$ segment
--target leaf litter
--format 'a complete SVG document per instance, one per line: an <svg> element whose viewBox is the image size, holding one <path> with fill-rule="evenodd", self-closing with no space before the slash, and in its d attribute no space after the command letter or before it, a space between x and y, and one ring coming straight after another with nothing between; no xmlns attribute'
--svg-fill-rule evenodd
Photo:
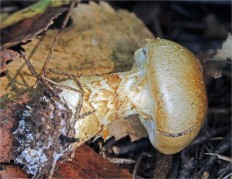
<svg viewBox="0 0 232 179"><path fill-rule="evenodd" d="M17 59L19 57L19 53L15 51L9 49L3 48L5 47L0 46L0 72L1 74L7 70L7 63L11 60Z"/></svg>
<svg viewBox="0 0 232 179"><path fill-rule="evenodd" d="M107 3L101 3L98 5L92 2L89 5L81 4L72 11L74 11L71 15L74 24L64 30L55 47L53 53L51 60L49 63L48 68L63 72L68 72L73 74L92 75L99 75L113 72L129 70L133 63L133 57L134 51L145 43L145 38L152 38L153 36L144 26L144 24L133 14L123 10L115 11ZM8 66L8 75L1 78L2 86L0 93L3 100L12 99L17 95L22 94L29 86L33 86L36 78L32 77L27 67L23 66L24 62L22 59L16 59L18 63L10 63ZM47 56L48 50L57 33L57 30L48 30L43 38L39 37L22 46L29 55L31 51L35 51L30 59L31 62L36 69L41 69ZM48 77L53 80L60 81L65 78L63 76L59 76L49 73ZM18 70L22 65L23 67L18 71ZM34 48L36 45L36 51Z"/></svg>

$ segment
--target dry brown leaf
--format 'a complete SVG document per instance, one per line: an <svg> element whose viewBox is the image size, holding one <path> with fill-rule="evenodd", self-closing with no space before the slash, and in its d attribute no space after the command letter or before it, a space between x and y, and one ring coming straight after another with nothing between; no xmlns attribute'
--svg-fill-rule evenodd
<svg viewBox="0 0 232 179"><path fill-rule="evenodd" d="M6 179L21 178L21 179L25 178L29 178L29 176L23 172L19 166L11 165L4 165L1 171L0 172L0 178L2 179Z"/></svg>
<svg viewBox="0 0 232 179"><path fill-rule="evenodd" d="M7 69L7 64L9 61L19 57L19 53L15 52L17 51L10 50L0 46L0 73L5 72Z"/></svg>
<svg viewBox="0 0 232 179"><path fill-rule="evenodd" d="M127 170L118 168L107 160L103 158L89 147L85 145L83 145L76 149L74 159L73 157L72 161L67 161L63 163L59 162L58 161L57 168L54 173L52 178L131 178L131 175Z"/></svg>
<svg viewBox="0 0 232 179"><path fill-rule="evenodd" d="M64 7L58 7L60 6L64 6L70 3L72 1L68 0L57 1L55 0L41 0L39 1L34 3L30 6L18 11L14 12L13 14L9 14L5 17L1 19L1 26L0 24L1 32L1 44L5 47L9 47L17 44L21 42L25 42L31 39L36 35L45 30L53 23L53 19L64 12L64 11L68 9ZM57 7L59 8L54 8Z"/></svg>
<svg viewBox="0 0 232 179"><path fill-rule="evenodd" d="M37 2L36 2L29 6L25 8L10 14L8 14L8 16L3 19L0 20L2 20L0 26L1 30L2 29L6 27L26 19L29 19L39 14L41 14L43 13L51 7L56 7L69 4L72 1L68 0L63 0L59 1L55 0L41 0ZM33 24L36 25L36 24L37 23Z"/></svg>
<svg viewBox="0 0 232 179"><path fill-rule="evenodd" d="M14 45L16 45L21 42L26 42L30 40L43 31L45 31L52 23L53 25L53 19L54 19L68 9L66 8L61 7L59 8L49 8L42 14L38 14L30 18L25 19L18 22L14 24L1 29L1 38L2 36L1 42L4 47L10 47Z"/></svg>

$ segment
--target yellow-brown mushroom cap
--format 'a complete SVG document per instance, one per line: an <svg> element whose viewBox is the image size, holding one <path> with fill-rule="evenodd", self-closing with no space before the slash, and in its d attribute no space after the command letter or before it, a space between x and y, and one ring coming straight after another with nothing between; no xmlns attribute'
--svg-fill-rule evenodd
<svg viewBox="0 0 232 179"><path fill-rule="evenodd" d="M156 130L153 134L154 141L151 141L154 146L162 153L171 154L178 152L188 145L197 135L203 123L207 109L207 97L203 77L202 68L198 60L189 50L182 46L169 40L158 39L148 41L145 47L146 51L146 58L145 67L147 70L147 81L150 88L150 91L154 99L154 113L153 120L155 120ZM149 136L150 140L153 137Z"/></svg>

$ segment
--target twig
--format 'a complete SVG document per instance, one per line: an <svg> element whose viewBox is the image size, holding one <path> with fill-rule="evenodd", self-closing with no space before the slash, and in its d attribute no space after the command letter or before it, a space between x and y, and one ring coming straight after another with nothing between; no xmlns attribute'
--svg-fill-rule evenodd
<svg viewBox="0 0 232 179"><path fill-rule="evenodd" d="M102 149L101 147L101 152L108 152L112 153L112 149L111 151L112 146L116 143L115 137L112 137L109 139L104 143Z"/></svg>
<svg viewBox="0 0 232 179"><path fill-rule="evenodd" d="M178 173L180 165L180 158L179 153L177 154L175 154L174 157L172 164L172 168L171 168L169 173L167 177L168 178L177 178Z"/></svg>
<svg viewBox="0 0 232 179"><path fill-rule="evenodd" d="M221 154L231 147L232 144L231 139L231 130L225 137L216 147L214 153L217 154ZM208 162L204 164L198 173L196 177L199 178L201 178L204 173L207 172L209 173L212 168L217 160L218 158L218 156L215 155L207 157L206 161Z"/></svg>
<svg viewBox="0 0 232 179"><path fill-rule="evenodd" d="M68 86L64 85L61 84L46 78L47 77L42 76L40 77L47 81L57 86L60 86L61 87L72 91L81 93L82 91L79 90Z"/></svg>
<svg viewBox="0 0 232 179"><path fill-rule="evenodd" d="M122 158L105 158L112 163L117 164L128 164L126 165L131 164L137 163L136 162L136 161L132 159Z"/></svg>
<svg viewBox="0 0 232 179"><path fill-rule="evenodd" d="M53 51L56 43L59 38L61 35L62 30L64 29L67 24L68 20L69 19L71 10L72 10L77 3L77 1L75 0L73 0L71 4L70 5L69 11L68 12L63 22L61 27L56 35L50 48L46 59L44 64L41 70L40 75L42 75L46 77L46 72L47 66L52 56Z"/></svg>
<svg viewBox="0 0 232 179"><path fill-rule="evenodd" d="M229 107L223 107L219 108L218 106L218 108L214 107L215 108L211 107L210 107L208 111L208 113L214 113L223 114L227 114L231 112L231 108Z"/></svg>
<svg viewBox="0 0 232 179"><path fill-rule="evenodd" d="M49 68L48 71L48 72L56 74L65 76L78 78L82 76L82 74L78 75L71 74L66 72L61 72L54 69Z"/></svg>
<svg viewBox="0 0 232 179"><path fill-rule="evenodd" d="M155 161L154 170L153 178L166 178L170 171L172 166L173 159L173 155L166 155L159 152L157 152L155 157Z"/></svg>
<svg viewBox="0 0 232 179"><path fill-rule="evenodd" d="M223 169L225 170L223 170L218 178L219 179L224 178L224 179L227 177L224 175L228 175L231 174L232 167L232 163L229 163L226 168Z"/></svg>
<svg viewBox="0 0 232 179"><path fill-rule="evenodd" d="M224 177L224 179L228 179L226 178L231 179L232 173L228 174L228 175Z"/></svg>
<svg viewBox="0 0 232 179"><path fill-rule="evenodd" d="M17 82L16 79L18 76L19 74L20 76L20 71L24 68L25 64L24 62L19 68L19 70L18 68L15 74L9 81L10 81L6 87L5 90L6 90L15 82ZM29 55L28 59L30 60L33 56L39 46L43 40L44 39L44 35L41 39L39 39L38 43L34 46Z"/></svg>
<svg viewBox="0 0 232 179"><path fill-rule="evenodd" d="M143 158L148 157L152 159L153 160L154 160L153 156L151 154L144 152L142 153L141 153L137 160L132 174L132 178L134 179L139 178L137 176L140 165Z"/></svg>
<svg viewBox="0 0 232 179"><path fill-rule="evenodd" d="M36 77L38 81L39 81L55 96L56 96L54 92L52 87L37 73L34 67L26 57L24 53L24 52L21 51L20 53L21 57L25 60L25 62L29 69L32 75Z"/></svg>
<svg viewBox="0 0 232 179"><path fill-rule="evenodd" d="M56 164L59 158L54 158L53 160L53 164L52 164L50 172L48 176L48 179L52 178L52 176L54 172ZM61 151L63 152L57 155L63 156L66 151L70 150L70 148L66 148L64 151Z"/></svg>
<svg viewBox="0 0 232 179"><path fill-rule="evenodd" d="M205 155L209 155L214 156L214 155L218 157L218 159L220 159L228 162L232 162L232 158L230 157L228 157L221 155L213 153L205 153Z"/></svg>
<svg viewBox="0 0 232 179"><path fill-rule="evenodd" d="M147 138L143 138L143 139L136 141L121 145L118 145L112 146L112 151L113 149L114 154L119 155L123 155L130 154L137 151L142 150L143 150L150 147L151 144L150 143L148 139Z"/></svg>
<svg viewBox="0 0 232 179"><path fill-rule="evenodd" d="M94 114L96 111L97 110L92 110L94 111L90 111L78 116L78 119L82 119L86 117L87 116Z"/></svg>
<svg viewBox="0 0 232 179"><path fill-rule="evenodd" d="M189 176L191 176L193 171L197 168L198 164L198 162L194 158L190 156L187 149L186 149L181 152L181 169L180 169L178 178L183 179L188 178L192 178Z"/></svg>
<svg viewBox="0 0 232 179"><path fill-rule="evenodd" d="M75 75L70 73L64 72L60 72L54 69L50 69L49 67L48 71L52 73L56 73L55 74L67 76L75 81L77 85L81 91L80 91L83 95L84 93L84 91L80 83L77 79L78 78L82 76L82 74L78 75Z"/></svg>
<svg viewBox="0 0 232 179"><path fill-rule="evenodd" d="M223 127L216 129L211 129L207 130L207 132L203 134L198 135L196 139L188 146L188 149L191 150L195 148L196 146L206 142L206 141L215 136L221 133L225 133L223 132L230 130L230 126L225 126L227 127Z"/></svg>

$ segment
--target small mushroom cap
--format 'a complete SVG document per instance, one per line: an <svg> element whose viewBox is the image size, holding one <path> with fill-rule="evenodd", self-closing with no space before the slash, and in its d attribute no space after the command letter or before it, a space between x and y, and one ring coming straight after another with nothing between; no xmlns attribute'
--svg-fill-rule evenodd
<svg viewBox="0 0 232 179"><path fill-rule="evenodd" d="M152 105L154 112L153 119L155 122L155 130L149 132L149 137L155 148L161 152L167 154L177 153L188 145L197 135L203 123L207 110L207 97L203 77L202 68L197 58L189 50L182 46L169 40L159 39L151 40L145 45L146 55L145 67L147 70L147 82L150 88L150 91L154 99L154 105Z"/></svg>

